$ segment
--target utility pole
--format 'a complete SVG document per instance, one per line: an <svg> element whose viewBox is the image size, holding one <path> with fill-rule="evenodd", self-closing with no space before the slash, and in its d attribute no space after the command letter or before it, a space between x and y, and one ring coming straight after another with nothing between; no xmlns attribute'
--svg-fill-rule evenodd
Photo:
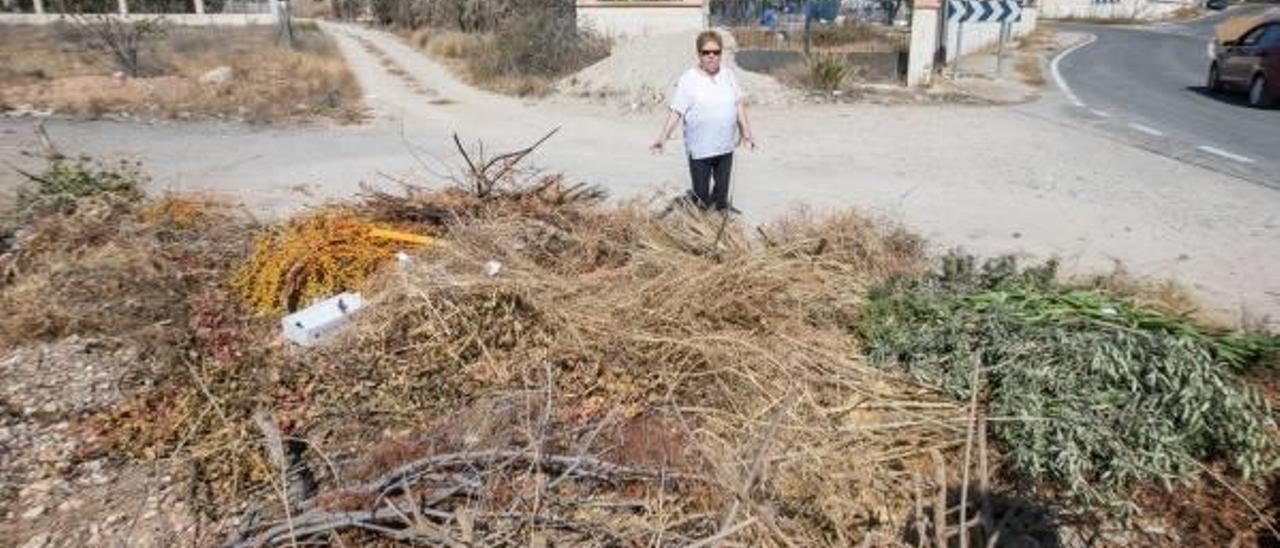
<svg viewBox="0 0 1280 548"><path fill-rule="evenodd" d="M271 0L274 8L276 23L277 41L284 41L289 49L294 49L294 36L291 19L287 2L283 0Z"/></svg>
<svg viewBox="0 0 1280 548"><path fill-rule="evenodd" d="M803 4L804 15L803 46L803 51L806 58L810 56L812 37L812 9L811 0L806 0Z"/></svg>

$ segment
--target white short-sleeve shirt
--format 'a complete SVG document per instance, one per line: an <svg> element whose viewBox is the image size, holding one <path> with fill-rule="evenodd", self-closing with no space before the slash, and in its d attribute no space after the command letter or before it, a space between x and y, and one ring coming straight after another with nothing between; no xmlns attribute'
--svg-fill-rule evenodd
<svg viewBox="0 0 1280 548"><path fill-rule="evenodd" d="M682 116L684 124L684 142L689 156L695 160L732 153L736 143L737 133L737 106L741 98L741 92L732 71L723 66L713 77L698 67L694 67L685 72L678 81L669 107Z"/></svg>

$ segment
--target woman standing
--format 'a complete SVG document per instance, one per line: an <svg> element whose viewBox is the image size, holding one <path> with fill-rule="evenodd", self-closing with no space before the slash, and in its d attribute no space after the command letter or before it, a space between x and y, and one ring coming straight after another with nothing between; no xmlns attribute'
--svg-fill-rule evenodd
<svg viewBox="0 0 1280 548"><path fill-rule="evenodd" d="M723 41L716 31L705 31L698 35L696 42L698 64L684 73L680 78L669 106L670 111L658 137L649 149L654 153L661 153L666 142L678 122L683 121L685 146L688 158L694 196L699 206L705 209L730 210L729 189L733 158L733 150L739 137L754 150L756 144L747 118L741 91L731 70L722 67Z"/></svg>

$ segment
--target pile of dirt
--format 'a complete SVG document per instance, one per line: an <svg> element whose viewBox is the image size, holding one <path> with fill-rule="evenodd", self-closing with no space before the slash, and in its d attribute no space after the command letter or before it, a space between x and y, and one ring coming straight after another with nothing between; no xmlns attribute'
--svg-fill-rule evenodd
<svg viewBox="0 0 1280 548"><path fill-rule="evenodd" d="M561 79L557 87L562 96L606 104L635 112L646 112L663 107L680 76L697 62L695 48L696 32L677 33L618 38L614 43L610 56L573 75ZM729 53L724 60L724 66L732 69L747 97L748 104L773 105L784 104L794 99L794 94L773 78L741 69L734 63L732 35L721 30Z"/></svg>

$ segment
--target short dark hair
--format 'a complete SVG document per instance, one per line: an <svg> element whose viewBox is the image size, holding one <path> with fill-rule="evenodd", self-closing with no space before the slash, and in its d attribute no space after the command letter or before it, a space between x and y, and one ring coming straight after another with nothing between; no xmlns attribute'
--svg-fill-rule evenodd
<svg viewBox="0 0 1280 548"><path fill-rule="evenodd" d="M718 32L712 30L708 30L700 33L697 38L696 43L696 48L700 51L709 43L714 42L723 49L724 47L722 39Z"/></svg>

